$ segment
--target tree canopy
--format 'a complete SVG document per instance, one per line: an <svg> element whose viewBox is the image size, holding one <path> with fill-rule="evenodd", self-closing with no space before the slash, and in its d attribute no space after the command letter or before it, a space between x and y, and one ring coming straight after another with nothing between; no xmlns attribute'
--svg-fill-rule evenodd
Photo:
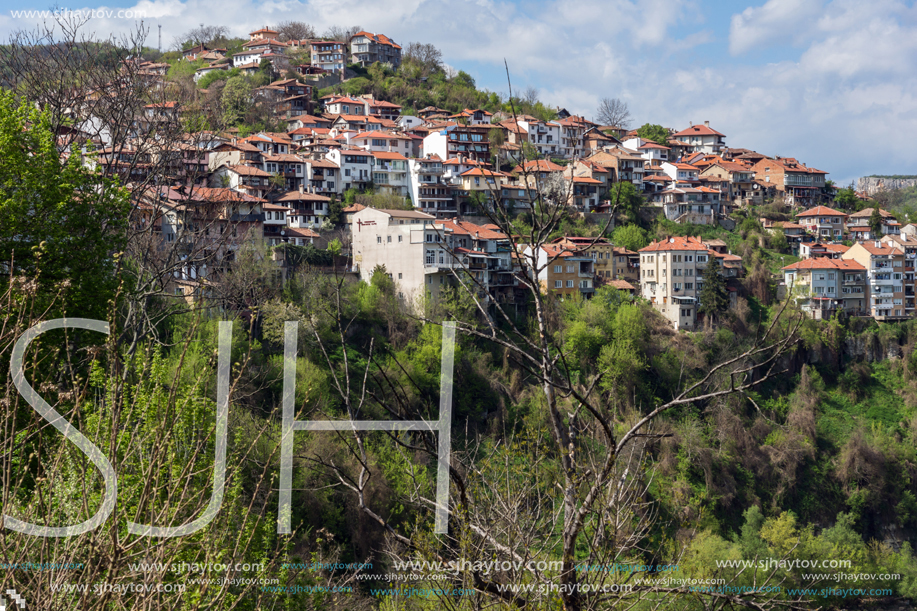
<svg viewBox="0 0 917 611"><path fill-rule="evenodd" d="M637 129L638 136L644 139L653 141L662 145L667 145L668 131L663 126L655 124L647 123Z"/></svg>

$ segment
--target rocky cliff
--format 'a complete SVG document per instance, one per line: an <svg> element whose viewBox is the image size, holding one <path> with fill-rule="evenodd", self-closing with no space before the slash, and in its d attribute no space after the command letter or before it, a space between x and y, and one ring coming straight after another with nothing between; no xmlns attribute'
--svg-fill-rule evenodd
<svg viewBox="0 0 917 611"><path fill-rule="evenodd" d="M856 191L865 191L867 195L872 195L880 191L900 189L910 187L917 186L917 176L913 177L905 178L871 177L862 177L858 179Z"/></svg>

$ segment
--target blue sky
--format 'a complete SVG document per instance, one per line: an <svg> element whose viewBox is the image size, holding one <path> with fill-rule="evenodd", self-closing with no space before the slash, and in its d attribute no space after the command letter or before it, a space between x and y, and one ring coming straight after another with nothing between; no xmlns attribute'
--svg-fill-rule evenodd
<svg viewBox="0 0 917 611"><path fill-rule="evenodd" d="M503 61L508 61L515 88L536 87L544 101L590 117L602 97L618 97L628 102L636 126L649 121L680 129L705 120L727 136L727 145L792 157L830 173L830 178L844 185L859 176L871 174L917 174L917 12L913 0L770 0L748 4L718 0L401 0L386 2L369 0L115 0L86 4L86 0L74 0L66 9L128 9L145 12L153 46L161 23L164 48L198 23L227 25L237 35L290 18L312 23L320 33L329 25L358 26L388 35L403 45L413 41L433 43L442 49L447 64L471 73L481 88L507 92ZM118 34L135 26L132 19L95 18L88 26L99 35ZM0 40L19 29L32 29L40 19L13 18L7 9L0 16ZM42 0L3 3L11 10L52 8Z"/></svg>

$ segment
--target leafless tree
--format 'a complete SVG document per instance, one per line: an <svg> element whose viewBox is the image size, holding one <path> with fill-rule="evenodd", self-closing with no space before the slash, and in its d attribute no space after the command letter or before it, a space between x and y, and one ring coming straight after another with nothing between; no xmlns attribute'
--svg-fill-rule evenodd
<svg viewBox="0 0 917 611"><path fill-rule="evenodd" d="M640 411L619 408L598 390L603 371L584 379L571 373L566 350L559 340L558 303L544 288L542 278L560 254L545 256L549 241L569 210L569 183L556 175L543 180L535 167L522 162L521 184L534 191L530 232L509 245L519 266L517 278L529 304L524 324L507 304L489 298L486 290L443 232L440 242L452 257L452 277L461 306L440 311L455 319L459 331L498 348L538 391L538 404L546 415L546 428L542 435L516 442L512 435L485 452L474 444L453 453L450 473L454 491L449 534L432 546L422 525L408 531L398 528L373 507L371 491L378 473L366 448L367 435L356 431L346 443L356 463L348 465L312 457L337 476L340 484L351 491L366 514L391 534L389 554L397 558L439 560L498 558L517 567L498 576L472 568L452 576L452 587L473 587L482 597L520 608L550 608L552 597L559 596L565 610L647 607L690 608L698 597L687 588L623 581L612 572L578 572L578 563L607 565L660 552L647 546L647 535L658 519L648 493L654 474L646 459L652 445L668 435L660 424L663 416L683 405L712 402L731 395L747 396L758 384L783 372L780 358L797 344L800 320L779 314L747 349L723 357L699 379L687 384L670 399ZM370 343L363 365L332 359L330 353L345 354L354 314L335 289L314 302L324 309L306 319L327 321L341 346L326 345L315 324L311 330L335 377L333 386L351 420L372 412L403 420L432 419L437 406L417 401L415 392L394 381L396 372L377 359ZM705 609L800 607L800 600L786 601L757 588L774 585L775 571L754 578L755 589L739 595L711 592L703 597ZM407 457L425 455L435 463L437 441L432 433L416 432L388 435ZM503 206L496 187L479 211L507 237L515 232L512 213ZM411 472L416 485L404 500L429 509L436 505L420 477ZM535 584L532 591L513 591L506 584ZM534 561L557 560L558 566L541 567ZM438 324L442 319L424 316L425 324Z"/></svg>
<svg viewBox="0 0 917 611"><path fill-rule="evenodd" d="M596 112L597 121L604 125L614 126L627 129L631 120L631 115L626 103L618 98L602 98Z"/></svg>
<svg viewBox="0 0 917 611"><path fill-rule="evenodd" d="M310 24L300 21L286 20L273 27L280 36L281 41L302 40L316 38L316 33L315 28Z"/></svg>
<svg viewBox="0 0 917 611"><path fill-rule="evenodd" d="M345 42L349 43L350 39L357 33L364 29L360 26L345 27L334 25L326 29L322 36L323 38L332 40Z"/></svg>
<svg viewBox="0 0 917 611"><path fill-rule="evenodd" d="M420 66L422 75L425 76L442 69L442 53L434 44L413 42L407 45L402 58L403 64L407 62L415 62Z"/></svg>
<svg viewBox="0 0 917 611"><path fill-rule="evenodd" d="M199 25L176 39L177 50L181 50L186 46L202 45L215 46L225 44L229 36L229 27L221 25Z"/></svg>

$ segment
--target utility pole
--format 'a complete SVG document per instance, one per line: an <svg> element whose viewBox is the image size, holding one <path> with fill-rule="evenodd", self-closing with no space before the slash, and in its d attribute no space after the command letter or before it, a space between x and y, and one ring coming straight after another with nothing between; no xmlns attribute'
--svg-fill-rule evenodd
<svg viewBox="0 0 917 611"><path fill-rule="evenodd" d="M160 23L158 26L158 50L160 54L162 53L161 42L161 30L162 26Z"/></svg>

